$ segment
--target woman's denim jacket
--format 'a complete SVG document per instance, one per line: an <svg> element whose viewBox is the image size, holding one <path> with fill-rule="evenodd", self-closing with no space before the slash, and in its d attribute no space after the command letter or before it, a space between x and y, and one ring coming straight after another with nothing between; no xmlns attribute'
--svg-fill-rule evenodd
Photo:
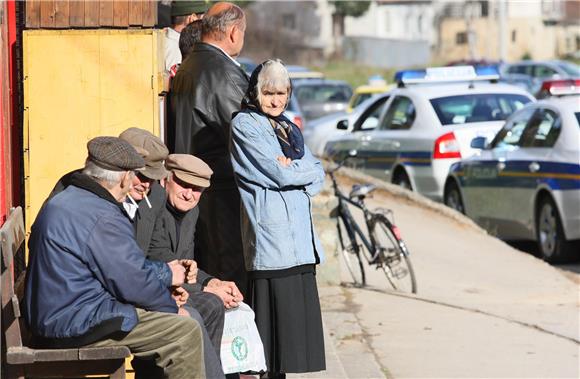
<svg viewBox="0 0 580 379"><path fill-rule="evenodd" d="M232 121L231 158L242 202L241 217L242 235L246 269L250 271L259 270L278 270L306 264L314 264L323 261L323 253L320 242L314 230L311 212L311 197L318 193L323 186L325 174L320 161L314 158L306 146L303 158L294 161L287 167L283 167L276 159L283 154L273 128L266 117L251 111L242 111L236 115Z"/></svg>

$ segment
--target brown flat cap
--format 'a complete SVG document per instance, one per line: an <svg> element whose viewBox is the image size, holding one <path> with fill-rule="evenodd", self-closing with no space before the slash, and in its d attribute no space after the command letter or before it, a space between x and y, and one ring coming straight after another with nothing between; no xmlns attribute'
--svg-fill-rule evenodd
<svg viewBox="0 0 580 379"><path fill-rule="evenodd" d="M213 172L209 166L200 159L192 155L186 154L170 154L166 160L166 168L181 180L189 184L205 188L210 187L210 179Z"/></svg>
<svg viewBox="0 0 580 379"><path fill-rule="evenodd" d="M108 170L117 171L130 171L140 169L145 166L145 161L130 143L119 138L110 136L103 136L91 139L87 144L88 154L90 160L100 167Z"/></svg>
<svg viewBox="0 0 580 379"><path fill-rule="evenodd" d="M148 154L144 157L146 165L145 169L139 172L150 179L159 180L167 176L167 171L165 170L163 162L169 153L167 148L160 138L145 130L133 127L122 132L118 137L128 142L136 148L143 148Z"/></svg>

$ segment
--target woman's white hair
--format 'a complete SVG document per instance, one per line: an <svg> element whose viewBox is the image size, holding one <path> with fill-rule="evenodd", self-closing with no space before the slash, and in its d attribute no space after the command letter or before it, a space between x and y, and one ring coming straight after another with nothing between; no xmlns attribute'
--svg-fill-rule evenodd
<svg viewBox="0 0 580 379"><path fill-rule="evenodd" d="M256 88L258 103L263 91L264 89L277 90L286 89L290 96L291 83L287 69L279 59L273 59L265 62L260 72L259 73Z"/></svg>
<svg viewBox="0 0 580 379"><path fill-rule="evenodd" d="M82 173L93 178L94 180L99 182L109 189L121 182L122 178L126 171L115 171L109 170L102 168L89 159L85 160L85 166Z"/></svg>

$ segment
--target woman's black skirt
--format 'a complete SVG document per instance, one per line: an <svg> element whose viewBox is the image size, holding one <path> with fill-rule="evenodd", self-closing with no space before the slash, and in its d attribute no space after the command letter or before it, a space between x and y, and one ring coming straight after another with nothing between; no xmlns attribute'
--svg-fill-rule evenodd
<svg viewBox="0 0 580 379"><path fill-rule="evenodd" d="M313 372L325 370L325 358L324 341L320 305L314 269L311 265L309 270L288 270L278 271L274 277L264 278L263 272L253 272L259 275L252 276L250 272L249 292L249 302L256 315L256 322L264 347L268 372L295 373ZM285 272L289 276L282 276Z"/></svg>

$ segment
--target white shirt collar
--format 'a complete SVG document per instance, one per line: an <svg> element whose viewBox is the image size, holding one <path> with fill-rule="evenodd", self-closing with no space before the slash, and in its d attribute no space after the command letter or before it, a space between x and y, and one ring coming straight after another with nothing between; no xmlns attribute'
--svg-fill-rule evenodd
<svg viewBox="0 0 580 379"><path fill-rule="evenodd" d="M238 62L228 54L221 48L218 46L208 42L205 42L208 44L218 49L224 53L233 63L239 67L241 67L241 64Z"/></svg>

